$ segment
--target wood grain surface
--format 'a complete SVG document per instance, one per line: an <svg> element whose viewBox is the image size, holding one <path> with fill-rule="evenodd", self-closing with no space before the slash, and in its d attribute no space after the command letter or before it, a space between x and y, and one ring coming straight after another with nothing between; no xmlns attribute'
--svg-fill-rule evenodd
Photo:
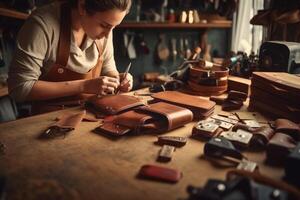
<svg viewBox="0 0 300 200"><path fill-rule="evenodd" d="M190 138L194 122L164 135L189 137L187 144L180 148L176 148L172 160L167 163L160 163L156 161L161 146L156 145L157 135L127 135L116 138L94 133L93 130L98 126L100 122L82 122L77 129L73 131L65 137L48 140L38 139L39 135L52 123L54 119L66 111L64 110L36 116L6 123L0 124L0 142L5 145L4 154L0 155L0 175L6 179L6 199L37 199L35 194L48 195L48 199L94 199L178 199L186 199L188 195L185 188L189 185L202 186L210 178L224 179L227 171L234 168L229 167L225 168L214 165L203 157L203 141ZM137 175L140 167L145 164L153 164L173 168L179 170L183 173L183 178L175 184L139 179ZM268 166L264 164L265 152L253 152L245 151L244 154L251 160L257 162L261 173L279 180L283 175L283 169ZM78 112L80 108L67 110L71 112ZM221 108L217 107L215 113L219 112Z"/></svg>

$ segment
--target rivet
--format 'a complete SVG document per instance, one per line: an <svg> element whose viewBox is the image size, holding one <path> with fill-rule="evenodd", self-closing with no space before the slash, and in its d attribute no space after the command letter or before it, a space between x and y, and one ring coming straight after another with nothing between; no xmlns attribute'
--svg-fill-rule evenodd
<svg viewBox="0 0 300 200"><path fill-rule="evenodd" d="M64 73L64 69L63 68L59 68L58 67L57 72L61 74Z"/></svg>
<svg viewBox="0 0 300 200"><path fill-rule="evenodd" d="M218 184L217 187L218 191L225 191L226 187L224 184Z"/></svg>

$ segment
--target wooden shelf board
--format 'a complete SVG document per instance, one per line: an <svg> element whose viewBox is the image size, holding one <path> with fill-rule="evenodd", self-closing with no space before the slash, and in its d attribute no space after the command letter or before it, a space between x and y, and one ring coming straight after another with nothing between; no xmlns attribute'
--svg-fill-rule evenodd
<svg viewBox="0 0 300 200"><path fill-rule="evenodd" d="M231 28L232 26L232 22L230 21L220 21L222 22L206 23L196 23L192 24L182 23L156 23L138 22L140 23L134 22L125 22L119 25L118 28L167 28L165 29L171 28L169 29L176 28L180 29L183 28L226 28Z"/></svg>
<svg viewBox="0 0 300 200"><path fill-rule="evenodd" d="M29 15L26 13L21 12L5 8L1 7L0 8L0 15L3 16L10 17L18 19L23 19L21 20L27 19Z"/></svg>

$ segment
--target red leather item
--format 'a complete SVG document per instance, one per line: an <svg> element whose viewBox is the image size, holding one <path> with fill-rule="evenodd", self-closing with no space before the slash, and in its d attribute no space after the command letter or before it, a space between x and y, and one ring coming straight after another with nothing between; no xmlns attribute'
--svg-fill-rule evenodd
<svg viewBox="0 0 300 200"><path fill-rule="evenodd" d="M103 96L99 98L95 96L89 100L89 104L90 103L100 112L104 112L104 114L113 115L130 109L139 106L144 105L144 103L138 98L133 96L125 95L106 95L108 96Z"/></svg>
<svg viewBox="0 0 300 200"><path fill-rule="evenodd" d="M146 178L163 181L168 182L176 183L177 182L182 178L182 173L177 170L169 168L152 165L143 165L140 170L139 172L139 176L145 178Z"/></svg>

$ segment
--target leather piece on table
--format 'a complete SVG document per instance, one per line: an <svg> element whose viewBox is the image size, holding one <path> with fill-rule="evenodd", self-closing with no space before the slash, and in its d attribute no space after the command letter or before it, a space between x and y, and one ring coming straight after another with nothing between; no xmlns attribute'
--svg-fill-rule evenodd
<svg viewBox="0 0 300 200"><path fill-rule="evenodd" d="M100 112L103 112L104 114L111 115L117 114L124 111L134 108L138 106L144 105L144 103L138 98L133 96L125 95L109 95L105 96L99 97L95 96L88 101L92 106Z"/></svg>
<svg viewBox="0 0 300 200"><path fill-rule="evenodd" d="M247 97L248 97L246 93L232 90L229 90L227 98L230 99L237 100L246 101Z"/></svg>
<svg viewBox="0 0 300 200"><path fill-rule="evenodd" d="M154 114L158 114L159 116L163 116L167 121L167 127L168 128L163 131L168 131L182 126L192 121L193 119L193 113L189 110L182 107L177 106L170 104L162 102L154 104L147 106L143 106L136 109L136 111L141 111L144 113Z"/></svg>
<svg viewBox="0 0 300 200"><path fill-rule="evenodd" d="M179 171L178 170L164 167L152 165L143 165L140 170L139 173L139 177L144 178L149 178L151 179L163 181L170 182L174 183L179 181L182 177L182 173Z"/></svg>
<svg viewBox="0 0 300 200"><path fill-rule="evenodd" d="M276 103L279 106L289 106L291 111L296 111L298 108L300 111L300 105L299 103L300 101L296 102L298 101L292 97L286 92L285 94L275 93L269 93L269 92L253 86L251 88L251 98L255 98L268 102L272 99L272 102ZM289 109L288 107L287 109Z"/></svg>
<svg viewBox="0 0 300 200"><path fill-rule="evenodd" d="M191 81L188 81L188 85L190 89L196 93L196 94L206 96L216 95L220 95L226 92L228 87L226 83L226 85L218 86L205 86L198 84L195 83Z"/></svg>
<svg viewBox="0 0 300 200"><path fill-rule="evenodd" d="M236 123L232 129L232 131L236 131L237 129L241 129L252 133L253 135L252 139L251 140L251 144L255 146L265 146L274 135L275 133L275 131L271 128L267 126L264 126L256 128L251 127L245 124L240 123Z"/></svg>
<svg viewBox="0 0 300 200"><path fill-rule="evenodd" d="M287 119L276 119L275 122L275 126L276 132L280 132L285 133L293 137L295 140L300 141L300 128L299 124L297 124Z"/></svg>
<svg viewBox="0 0 300 200"><path fill-rule="evenodd" d="M228 88L229 92L231 90L242 92L247 94L248 97L250 94L250 90L251 80L244 78L232 76L229 76L228 79Z"/></svg>
<svg viewBox="0 0 300 200"><path fill-rule="evenodd" d="M161 92L153 94L152 97L155 99L153 100L162 101L176 105L186 108L192 111L194 115L194 118L198 118L207 117L211 114L213 113L216 103L212 101L191 95L186 94L176 91L164 91L166 92Z"/></svg>
<svg viewBox="0 0 300 200"><path fill-rule="evenodd" d="M300 77L295 75L282 72L253 72L252 79L252 86L262 89L267 92L273 94L274 94L279 97L279 96L284 98L297 100L295 101L299 102L300 100Z"/></svg>
<svg viewBox="0 0 300 200"><path fill-rule="evenodd" d="M289 105L286 103L278 103L278 99L273 98L269 100L265 99L261 97L253 96L251 96L250 103L251 107L254 103L256 107L257 105L255 104L262 104L267 105L267 107L262 109L266 110L270 110L270 112L275 114L276 116L277 114L277 118L285 118L289 119L293 121L296 120L297 123L300 119L300 109L294 107Z"/></svg>
<svg viewBox="0 0 300 200"><path fill-rule="evenodd" d="M97 128L98 132L102 130L106 133L117 136L122 135L131 131L138 134L143 133L147 133L150 131L154 133L160 133L172 130L182 126L192 121L193 117L193 113L189 110L185 108L177 106L163 102L160 102L146 106L145 106L116 115L113 119L108 121L104 121L103 125Z"/></svg>
<svg viewBox="0 0 300 200"><path fill-rule="evenodd" d="M239 110L243 105L243 101L241 100L226 99L222 104L222 110L225 111Z"/></svg>
<svg viewBox="0 0 300 200"><path fill-rule="evenodd" d="M296 142L292 137L288 135L283 133L277 132L271 139L268 144L266 148L267 158L268 161L275 164L283 164L286 158L291 151L295 148L297 143Z"/></svg>
<svg viewBox="0 0 300 200"><path fill-rule="evenodd" d="M262 112L269 115L271 117L275 119L280 118L286 118L294 122L299 123L300 121L300 116L298 115L296 115L286 110L282 110L278 108L277 109L277 105L272 105L269 103L263 102L259 100L252 98L250 98L249 107L250 110L254 110Z"/></svg>
<svg viewBox="0 0 300 200"><path fill-rule="evenodd" d="M72 129L72 130L76 128L80 123L83 119L86 114L86 111L84 110L78 113L66 113L60 117L58 121L52 125L50 126L52 127L56 126L57 127L67 129Z"/></svg>

